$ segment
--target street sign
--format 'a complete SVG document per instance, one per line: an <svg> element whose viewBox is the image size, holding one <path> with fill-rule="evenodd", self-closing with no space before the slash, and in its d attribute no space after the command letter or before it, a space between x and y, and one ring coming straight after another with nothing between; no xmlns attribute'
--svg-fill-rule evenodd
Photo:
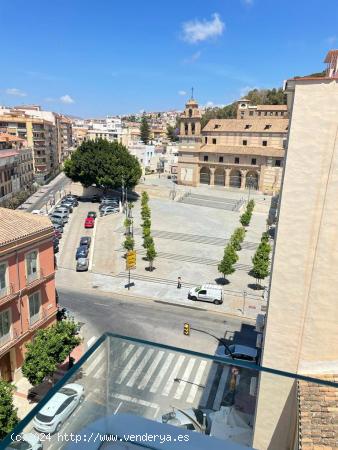
<svg viewBox="0 0 338 450"><path fill-rule="evenodd" d="M126 270L128 270L136 268L136 251L128 251L126 259Z"/></svg>

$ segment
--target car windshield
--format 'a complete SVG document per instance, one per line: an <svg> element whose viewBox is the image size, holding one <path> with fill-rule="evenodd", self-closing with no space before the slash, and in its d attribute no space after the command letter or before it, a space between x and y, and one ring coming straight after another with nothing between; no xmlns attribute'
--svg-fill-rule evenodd
<svg viewBox="0 0 338 450"><path fill-rule="evenodd" d="M77 394L77 392L73 389L65 387L63 388L61 388L59 392L65 395L69 396L73 396Z"/></svg>
<svg viewBox="0 0 338 450"><path fill-rule="evenodd" d="M41 422L48 423L52 421L54 417L54 414L53 416L49 416L39 413L36 416L37 420L39 420Z"/></svg>
<svg viewBox="0 0 338 450"><path fill-rule="evenodd" d="M195 292L198 292L201 288L201 286L199 286L195 288Z"/></svg>

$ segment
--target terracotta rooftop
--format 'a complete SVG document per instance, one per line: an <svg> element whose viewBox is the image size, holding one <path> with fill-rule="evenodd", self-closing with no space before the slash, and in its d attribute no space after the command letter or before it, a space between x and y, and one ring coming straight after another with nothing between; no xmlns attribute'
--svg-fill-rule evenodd
<svg viewBox="0 0 338 450"><path fill-rule="evenodd" d="M208 132L212 131L219 132L237 132L250 133L254 132L269 133L286 133L288 126L289 121L285 118L267 117L262 118L252 119L211 119L202 130L204 132Z"/></svg>
<svg viewBox="0 0 338 450"><path fill-rule="evenodd" d="M0 133L0 142L22 142L25 140L21 138L7 133Z"/></svg>
<svg viewBox="0 0 338 450"><path fill-rule="evenodd" d="M10 243L33 235L40 232L53 230L52 225L48 217L46 217L35 215L25 212L0 207L0 248Z"/></svg>
<svg viewBox="0 0 338 450"><path fill-rule="evenodd" d="M299 449L304 450L331 450L338 449L338 388L300 381L298 385L299 419ZM318 378L338 383L338 374L336 375L326 375Z"/></svg>
<svg viewBox="0 0 338 450"><path fill-rule="evenodd" d="M268 147L238 146L231 146L219 145L207 144L201 146L199 152L202 153L215 153L237 155L247 155L262 156L285 157L285 150L273 147ZM183 149L182 152L186 152ZM193 150L194 152L197 150Z"/></svg>

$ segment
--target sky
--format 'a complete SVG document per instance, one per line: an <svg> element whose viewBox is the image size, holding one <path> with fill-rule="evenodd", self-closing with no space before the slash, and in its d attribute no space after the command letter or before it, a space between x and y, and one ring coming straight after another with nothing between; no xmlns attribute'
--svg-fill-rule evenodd
<svg viewBox="0 0 338 450"><path fill-rule="evenodd" d="M0 105L39 104L45 109L83 117L96 117L108 115L137 113L141 111L160 111L183 108L194 86L194 96L201 105L221 105L230 103L254 88L269 88L282 86L284 80L296 75L303 75L324 70L323 58L329 49L338 48L338 0L145 0L141 1L87 0L12 0L2 2L0 14L1 20L2 49L0 71Z"/></svg>

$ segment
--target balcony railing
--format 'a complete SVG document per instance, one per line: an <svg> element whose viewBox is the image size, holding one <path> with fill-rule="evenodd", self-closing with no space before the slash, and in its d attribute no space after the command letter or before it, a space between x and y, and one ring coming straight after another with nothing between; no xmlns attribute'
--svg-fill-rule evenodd
<svg viewBox="0 0 338 450"><path fill-rule="evenodd" d="M338 384L262 367L250 362L235 360L225 354L225 347L220 343L216 356L123 336L108 333L103 335L48 393L44 398L16 427L13 434L2 442L6 446L21 432L52 433L48 442L48 447L62 449L79 449L79 442L87 442L88 436L93 440L92 445L82 444L80 448L116 448L106 442L115 438L124 442L123 449L148 448L154 449L237 450L253 447L253 436L262 431L259 427L272 426L268 423L255 422L256 409L261 393L269 396L265 408L274 407L281 386L281 393L287 388L294 397L293 406L297 403L297 379L314 384L338 389ZM42 408L62 389L70 383L76 383L68 389L75 389L75 403L71 414L49 423ZM294 439L294 427L290 416L290 440ZM78 438L76 442L62 437L72 434ZM168 442L160 441L159 435L168 436ZM296 408L291 411L296 426Z"/></svg>

